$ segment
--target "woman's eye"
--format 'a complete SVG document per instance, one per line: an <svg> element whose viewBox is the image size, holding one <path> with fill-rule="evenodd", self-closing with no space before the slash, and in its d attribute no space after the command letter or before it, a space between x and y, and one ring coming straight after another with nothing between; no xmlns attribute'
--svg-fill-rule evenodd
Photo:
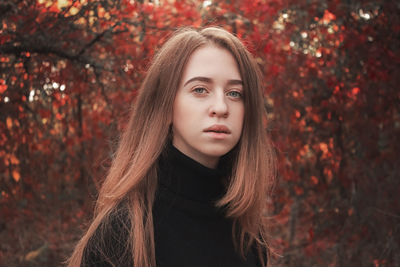
<svg viewBox="0 0 400 267"><path fill-rule="evenodd" d="M206 89L202 87L196 87L198 88L194 88L193 91L194 92L200 94L202 94L206 92Z"/></svg>
<svg viewBox="0 0 400 267"><path fill-rule="evenodd" d="M228 91L228 96L230 96L236 98L242 98L242 93L238 91L230 91L229 93Z"/></svg>

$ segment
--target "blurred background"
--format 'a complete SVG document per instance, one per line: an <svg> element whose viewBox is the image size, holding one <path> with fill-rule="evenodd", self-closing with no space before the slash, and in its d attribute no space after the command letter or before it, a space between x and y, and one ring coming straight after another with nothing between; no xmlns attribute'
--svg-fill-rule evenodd
<svg viewBox="0 0 400 267"><path fill-rule="evenodd" d="M91 217L98 189L108 170L121 131L127 123L127 117L150 60L171 32L182 26L200 27L210 25L219 25L240 37L256 58L265 76L265 106L268 112L267 129L272 136L279 160L279 171L274 192L268 204L271 221L271 235L276 253L272 266L400 266L400 49L400 3L394 0L224 0L187 0L141 0L7 0L0 3L0 266L60 266L71 253Z"/></svg>

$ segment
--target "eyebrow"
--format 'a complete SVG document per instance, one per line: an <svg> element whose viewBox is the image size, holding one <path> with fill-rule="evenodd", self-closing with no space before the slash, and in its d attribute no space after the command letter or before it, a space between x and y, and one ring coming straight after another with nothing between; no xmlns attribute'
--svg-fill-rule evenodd
<svg viewBox="0 0 400 267"><path fill-rule="evenodd" d="M185 86L191 82L196 81L200 81L208 83L212 83L212 79L207 77L197 76L198 77L194 77L185 82L184 86ZM229 79L227 85L243 85L243 84L242 80L232 79L230 81Z"/></svg>

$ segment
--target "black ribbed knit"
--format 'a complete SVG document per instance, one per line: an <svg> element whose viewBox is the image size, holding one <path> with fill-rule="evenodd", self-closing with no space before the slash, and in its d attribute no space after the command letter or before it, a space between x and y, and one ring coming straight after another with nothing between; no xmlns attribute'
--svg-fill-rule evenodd
<svg viewBox="0 0 400 267"><path fill-rule="evenodd" d="M225 193L221 181L224 173L217 169L210 169L188 157L171 145L159 162L159 185L153 209L157 266L162 267L238 267L245 266L249 267L260 266L252 250L248 253L247 260L243 260L234 249L232 238L232 221L224 217L224 211L215 207L215 201Z"/></svg>

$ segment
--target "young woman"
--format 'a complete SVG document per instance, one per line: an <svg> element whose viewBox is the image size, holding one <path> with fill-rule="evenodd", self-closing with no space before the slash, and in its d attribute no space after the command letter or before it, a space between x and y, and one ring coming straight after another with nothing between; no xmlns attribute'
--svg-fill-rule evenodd
<svg viewBox="0 0 400 267"><path fill-rule="evenodd" d="M99 193L94 218L88 230L77 245L69 261L69 266L133 266L137 267L158 266L178 267L183 266L266 266L268 251L265 211L266 200L274 175L274 156L264 127L265 113L263 102L261 77L257 64L238 38L222 29L210 27L202 30L182 29L176 32L163 46L153 60L139 93L135 107L121 141L109 173Z"/></svg>

